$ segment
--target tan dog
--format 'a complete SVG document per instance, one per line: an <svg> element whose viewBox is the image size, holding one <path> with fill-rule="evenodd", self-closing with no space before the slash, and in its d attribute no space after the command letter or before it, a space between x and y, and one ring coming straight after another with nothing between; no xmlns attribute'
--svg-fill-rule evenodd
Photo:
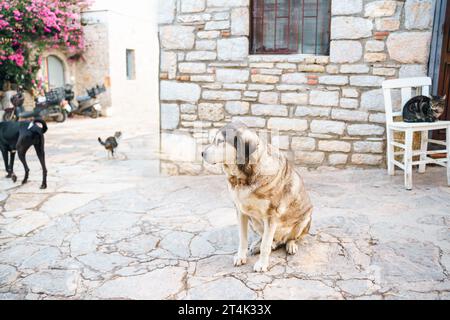
<svg viewBox="0 0 450 320"><path fill-rule="evenodd" d="M248 221L256 233L262 238L251 245L251 252L255 254L260 253L259 261L254 265L254 270L258 272L267 271L269 266L269 257L272 250L284 244L289 254L296 254L298 250L297 241L309 232L311 223L312 205L301 178L282 153L272 146L265 143L242 123L232 123L220 130L216 136L212 145L207 148L203 154L204 160L210 164L222 164L228 179L229 190L238 211L240 242L239 249L234 262L235 266L246 264L248 251Z"/></svg>

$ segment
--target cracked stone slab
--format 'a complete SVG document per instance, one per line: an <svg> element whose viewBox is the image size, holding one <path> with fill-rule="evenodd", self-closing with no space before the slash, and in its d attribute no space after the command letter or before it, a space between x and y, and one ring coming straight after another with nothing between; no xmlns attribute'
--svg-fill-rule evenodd
<svg viewBox="0 0 450 320"><path fill-rule="evenodd" d="M28 288L30 292L40 294L46 294L54 296L62 296L69 297L75 295L80 278L79 272L74 270L48 270L33 274L23 279L21 282L24 285Z"/></svg>
<svg viewBox="0 0 450 320"><path fill-rule="evenodd" d="M17 278L18 274L17 269L8 265L4 265L0 264L0 287L9 283L13 281Z"/></svg>
<svg viewBox="0 0 450 320"><path fill-rule="evenodd" d="M373 263L379 270L381 280L385 283L393 283L415 281L441 281L446 279L447 277L443 272L442 268L439 262L439 252L438 248L428 243L409 242L409 243L391 243L379 245L374 248Z"/></svg>
<svg viewBox="0 0 450 320"><path fill-rule="evenodd" d="M43 212L48 213L52 217L62 216L63 215L87 204L99 196L95 194L57 194L49 199L40 209Z"/></svg>
<svg viewBox="0 0 450 320"><path fill-rule="evenodd" d="M122 256L118 254L108 254L93 252L78 258L83 264L97 271L102 272L108 272L118 267L122 267L128 265L134 260L127 257Z"/></svg>
<svg viewBox="0 0 450 320"><path fill-rule="evenodd" d="M300 300L309 299L313 300L318 299L343 299L342 295L338 291L318 280L304 280L293 278L287 279L277 279L267 286L263 293L265 299L273 300L282 299Z"/></svg>
<svg viewBox="0 0 450 320"><path fill-rule="evenodd" d="M15 188L17 186L9 179L4 179L0 180L0 190L5 191L7 191Z"/></svg>
<svg viewBox="0 0 450 320"><path fill-rule="evenodd" d="M125 255L135 256L147 254L148 253L155 249L158 244L160 240L159 238L153 235L149 234L139 235L139 236L124 240L118 243L117 246L118 251Z"/></svg>
<svg viewBox="0 0 450 320"><path fill-rule="evenodd" d="M197 263L196 268L195 276L198 277L214 278L231 274L251 271L252 266L249 264L245 266L236 269L233 265L233 255L216 255L211 257L201 260Z"/></svg>
<svg viewBox="0 0 450 320"><path fill-rule="evenodd" d="M220 208L209 211L206 215L206 217L208 220L212 228L215 228L227 226L235 226L237 222L237 219L236 210L233 206L232 208Z"/></svg>
<svg viewBox="0 0 450 320"><path fill-rule="evenodd" d="M20 210L31 209L35 208L41 204L48 196L43 194L12 194L8 199L4 207L6 211L13 211Z"/></svg>
<svg viewBox="0 0 450 320"><path fill-rule="evenodd" d="M215 253L215 249L213 245L208 241L206 237L202 237L201 235L196 235L192 240L190 246L191 253L193 257L202 258L208 257L209 256Z"/></svg>
<svg viewBox="0 0 450 320"><path fill-rule="evenodd" d="M99 298L108 299L127 299L150 300L155 300L166 299L174 295L183 288L182 280L185 274L185 269L178 267L169 267L153 271L144 275L125 277L121 277L108 281L93 292L93 295Z"/></svg>
<svg viewBox="0 0 450 320"><path fill-rule="evenodd" d="M0 192L0 202L2 202L6 200L8 196L8 194L3 192Z"/></svg>
<svg viewBox="0 0 450 320"><path fill-rule="evenodd" d="M6 292L8 293L0 293L0 300L10 301L14 301L23 299L23 295L19 294L11 293Z"/></svg>
<svg viewBox="0 0 450 320"><path fill-rule="evenodd" d="M35 181L32 180L28 182L28 183L24 185L20 185L20 186L16 191L17 194L51 194L56 192L57 190L56 180L50 175L48 177L48 182L50 182L47 187L47 189L40 189L41 183L41 181L35 178Z"/></svg>
<svg viewBox="0 0 450 320"><path fill-rule="evenodd" d="M128 213L119 213L101 212L89 215L81 219L80 223L79 223L81 231L88 232L107 233L112 235L116 232L124 232L130 236L129 230L141 219L139 215Z"/></svg>
<svg viewBox="0 0 450 320"><path fill-rule="evenodd" d="M175 256L181 258L186 258L185 259L190 257L190 247L189 249L190 242L193 237L193 235L189 233L183 232L173 231L166 235L160 242L159 246L163 249L169 252Z"/></svg>
<svg viewBox="0 0 450 320"><path fill-rule="evenodd" d="M61 253L60 250L54 247L44 247L32 255L28 257L26 257L20 267L24 269L46 269L55 265L61 257Z"/></svg>
<svg viewBox="0 0 450 320"><path fill-rule="evenodd" d="M22 244L18 244L12 246L5 249L2 248L0 252L0 259L1 263L6 263L11 265L18 266L22 264L24 260L31 256L41 248L31 245Z"/></svg>
<svg viewBox="0 0 450 320"><path fill-rule="evenodd" d="M39 212L30 211L25 214L19 219L13 223L9 224L5 226L5 230L10 233L17 236L25 236L37 229L42 227L46 225L50 222L50 218L43 213Z"/></svg>
<svg viewBox="0 0 450 320"><path fill-rule="evenodd" d="M200 300L252 300L256 299L257 295L254 291L248 288L243 282L236 279L235 278L225 277L200 285L189 290L187 294L186 299Z"/></svg>
<svg viewBox="0 0 450 320"><path fill-rule="evenodd" d="M339 277L341 273L348 277L360 276L361 272L355 264L353 258L340 243L325 243L316 241L313 237L309 237L300 243L299 252L294 256L288 257L288 272L296 273L310 277L322 277L326 276L331 277ZM369 267L366 261L358 261L359 264L366 264L365 267Z"/></svg>
<svg viewBox="0 0 450 320"><path fill-rule="evenodd" d="M76 225L70 217L63 217L56 220L52 220L47 226L45 226L37 231L31 236L27 238L27 242L46 246L61 246L65 238L70 237L72 233L76 232Z"/></svg>
<svg viewBox="0 0 450 320"><path fill-rule="evenodd" d="M363 279L351 279L349 280L342 280L337 282L337 286L339 287L341 291L346 293L351 296L364 296L369 295L377 291L380 287L374 284L372 281Z"/></svg>
<svg viewBox="0 0 450 320"><path fill-rule="evenodd" d="M82 232L73 236L70 241L70 251L72 256L76 256L85 255L96 251L97 247L100 242L99 238L95 232Z"/></svg>
<svg viewBox="0 0 450 320"><path fill-rule="evenodd" d="M136 185L129 183L124 183L116 182L114 183L78 183L68 184L63 186L58 190L59 192L74 193L81 193L102 194L107 194L124 190L129 189Z"/></svg>
<svg viewBox="0 0 450 320"><path fill-rule="evenodd" d="M32 213L36 211L30 210L18 210L16 211L6 211L1 214L6 218L15 218L31 214Z"/></svg>

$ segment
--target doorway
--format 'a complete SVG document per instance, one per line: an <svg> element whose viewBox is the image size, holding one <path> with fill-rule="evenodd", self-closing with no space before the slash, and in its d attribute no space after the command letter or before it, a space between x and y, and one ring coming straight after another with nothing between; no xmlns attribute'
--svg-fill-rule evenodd
<svg viewBox="0 0 450 320"><path fill-rule="evenodd" d="M53 89L65 86L66 80L64 62L55 55L49 55L45 60L45 75L47 87L49 89Z"/></svg>

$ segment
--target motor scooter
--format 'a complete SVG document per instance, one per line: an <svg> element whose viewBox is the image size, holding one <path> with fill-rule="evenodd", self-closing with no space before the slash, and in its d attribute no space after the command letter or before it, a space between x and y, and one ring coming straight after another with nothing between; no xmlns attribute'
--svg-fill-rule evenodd
<svg viewBox="0 0 450 320"><path fill-rule="evenodd" d="M19 119L28 119L32 118L37 119L42 119L46 121L53 120L59 123L65 122L69 111L64 106L63 102L65 99L65 95L64 88L57 88L45 93L45 97L43 96L37 97L35 100L35 107L32 111L28 112L23 112L19 114Z"/></svg>
<svg viewBox="0 0 450 320"><path fill-rule="evenodd" d="M22 88L19 88L16 94L13 96L11 98L12 107L4 110L3 121L17 121L19 118L19 114L23 112L24 112L24 103L25 99Z"/></svg>
<svg viewBox="0 0 450 320"><path fill-rule="evenodd" d="M66 85L65 90L66 109L70 109L69 116L78 115L88 116L92 118L96 118L99 116L101 116L102 106L97 96L107 91L104 85L100 86L98 85L90 89L86 90L87 95L81 96L76 97L77 103L74 103L75 96L72 85Z"/></svg>

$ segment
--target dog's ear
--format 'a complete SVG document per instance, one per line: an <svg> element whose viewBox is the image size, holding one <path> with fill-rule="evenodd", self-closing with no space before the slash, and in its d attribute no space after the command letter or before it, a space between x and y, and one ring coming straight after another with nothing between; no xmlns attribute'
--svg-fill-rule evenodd
<svg viewBox="0 0 450 320"><path fill-rule="evenodd" d="M242 133L238 132L234 138L234 146L236 150L236 156L237 164L240 166L245 166L249 164L250 160L250 156L256 151L257 147L257 142L252 139L243 136Z"/></svg>

